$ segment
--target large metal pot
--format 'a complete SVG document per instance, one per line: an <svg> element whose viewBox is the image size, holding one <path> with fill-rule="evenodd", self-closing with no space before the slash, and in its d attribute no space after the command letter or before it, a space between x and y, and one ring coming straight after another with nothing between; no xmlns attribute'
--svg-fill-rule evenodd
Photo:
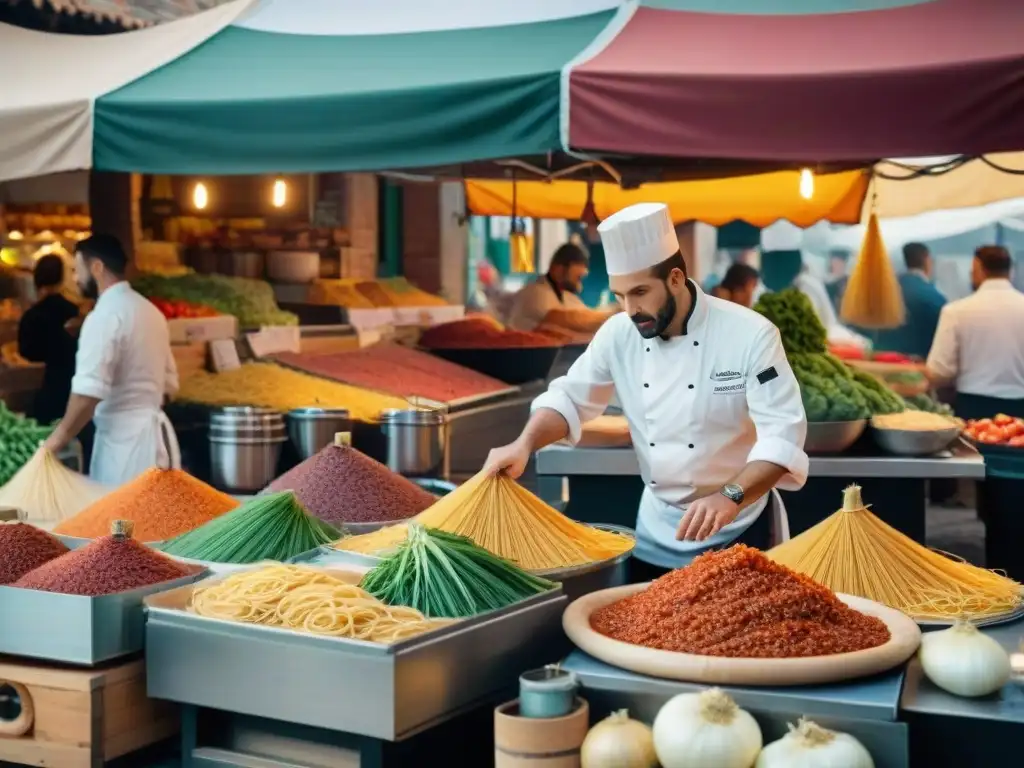
<svg viewBox="0 0 1024 768"><path fill-rule="evenodd" d="M224 273L233 276L254 279L262 279L264 274L264 258L261 253L253 251L232 251L221 255L221 268Z"/></svg>
<svg viewBox="0 0 1024 768"><path fill-rule="evenodd" d="M438 410L414 410L390 409L381 413L381 427L386 443L386 464L393 472L412 477L431 477L448 479L450 460L448 436L449 426L446 414Z"/></svg>
<svg viewBox="0 0 1024 768"><path fill-rule="evenodd" d="M932 430L904 430L872 427L872 436L883 450L894 455L915 456L926 456L941 452L946 449L960 437L960 426L952 425L948 429Z"/></svg>
<svg viewBox="0 0 1024 768"><path fill-rule="evenodd" d="M287 417L287 429L289 437L302 460L308 459L325 447L332 444L337 433L352 431L352 420L349 410L309 407L291 410Z"/></svg>
<svg viewBox="0 0 1024 768"><path fill-rule="evenodd" d="M209 435L211 468L211 480L215 486L229 491L254 492L260 490L274 478L287 435L282 414L268 409L241 407L223 408L211 414Z"/></svg>

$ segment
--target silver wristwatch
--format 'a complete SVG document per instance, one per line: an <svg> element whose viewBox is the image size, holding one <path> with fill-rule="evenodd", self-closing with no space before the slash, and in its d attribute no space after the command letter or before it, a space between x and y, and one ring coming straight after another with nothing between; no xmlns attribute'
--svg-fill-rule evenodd
<svg viewBox="0 0 1024 768"><path fill-rule="evenodd" d="M737 484L730 483L723 486L720 492L721 494L738 505L742 504L745 497L745 493L743 488Z"/></svg>

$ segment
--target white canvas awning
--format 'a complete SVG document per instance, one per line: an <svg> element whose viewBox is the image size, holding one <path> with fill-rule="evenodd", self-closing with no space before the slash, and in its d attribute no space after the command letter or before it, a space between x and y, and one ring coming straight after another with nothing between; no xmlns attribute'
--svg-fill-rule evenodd
<svg viewBox="0 0 1024 768"><path fill-rule="evenodd" d="M255 0L238 0L187 18L136 31L100 36L81 36L46 33L0 24L0 72L4 73L0 102L0 181L88 168L92 165L93 137L93 105L96 99L141 77L182 56L225 27L250 7Z"/></svg>

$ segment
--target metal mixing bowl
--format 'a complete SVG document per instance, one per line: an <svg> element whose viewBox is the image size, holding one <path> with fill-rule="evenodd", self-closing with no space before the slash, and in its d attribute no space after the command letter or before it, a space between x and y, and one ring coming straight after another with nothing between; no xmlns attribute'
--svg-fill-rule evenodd
<svg viewBox="0 0 1024 768"><path fill-rule="evenodd" d="M933 430L907 430L885 429L872 426L872 435L877 444L885 451L894 455L911 456L925 456L937 453L944 450L957 440L961 431L958 426L952 426L947 429Z"/></svg>
<svg viewBox="0 0 1024 768"><path fill-rule="evenodd" d="M867 424L867 419L849 421L819 422L809 422L807 426L807 434L804 446L805 452L809 454L830 454L841 453L851 446L863 433Z"/></svg>

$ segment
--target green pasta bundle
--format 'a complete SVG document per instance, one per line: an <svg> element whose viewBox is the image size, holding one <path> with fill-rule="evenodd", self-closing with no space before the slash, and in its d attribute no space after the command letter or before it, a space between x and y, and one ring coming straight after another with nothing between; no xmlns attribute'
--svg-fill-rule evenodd
<svg viewBox="0 0 1024 768"><path fill-rule="evenodd" d="M553 588L554 583L528 573L510 562L477 545L470 538L410 523L406 541L401 544L396 552L366 574L359 586L388 605L413 607L430 618L462 618L500 609Z"/></svg>
<svg viewBox="0 0 1024 768"><path fill-rule="evenodd" d="M338 539L341 533L329 524L310 515L290 490L256 497L239 507L165 543L162 548L166 554L207 562L245 564L268 560L282 561Z"/></svg>

